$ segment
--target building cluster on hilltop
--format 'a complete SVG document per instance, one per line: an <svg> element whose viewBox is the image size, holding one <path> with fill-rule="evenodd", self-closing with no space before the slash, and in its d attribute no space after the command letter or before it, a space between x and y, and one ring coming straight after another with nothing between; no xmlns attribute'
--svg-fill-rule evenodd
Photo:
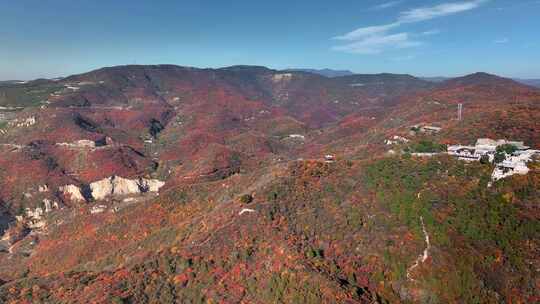
<svg viewBox="0 0 540 304"><path fill-rule="evenodd" d="M498 180L516 174L526 174L530 171L526 163L532 160L535 155L540 155L540 151L531 149L522 142L518 141L496 140L482 138L477 140L475 146L455 145L450 145L447 149L448 154L455 156L462 160L473 161L479 161L483 159L495 163L496 166L492 174L492 180ZM500 148L504 146L510 147L509 151ZM496 158L500 155L500 159Z"/></svg>

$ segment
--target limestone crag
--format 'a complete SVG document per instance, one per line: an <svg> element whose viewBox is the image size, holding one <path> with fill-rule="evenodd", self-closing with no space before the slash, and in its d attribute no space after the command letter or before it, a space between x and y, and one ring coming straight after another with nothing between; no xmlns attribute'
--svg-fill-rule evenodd
<svg viewBox="0 0 540 304"><path fill-rule="evenodd" d="M95 141L83 139L82 140L78 140L71 143L56 143L57 146L61 146L71 148L94 148L97 146L96 145Z"/></svg>
<svg viewBox="0 0 540 304"><path fill-rule="evenodd" d="M112 187L113 189L111 193L112 196L123 196L133 194L137 194L148 191L143 191L142 184L140 180L132 180L120 177L114 176L109 179L111 179Z"/></svg>
<svg viewBox="0 0 540 304"><path fill-rule="evenodd" d="M109 197L120 197L130 195L135 195L150 192L158 192L161 187L166 183L156 179L144 179L146 178L132 179L125 178L118 176L113 176L93 182L89 186L91 195L94 200L103 200ZM75 201L81 201L85 200L81 193L81 189L73 185L62 186L61 189L65 194L69 194L70 198Z"/></svg>
<svg viewBox="0 0 540 304"><path fill-rule="evenodd" d="M113 184L111 181L112 177L110 177L91 183L90 186L93 198L97 200L102 200L104 199L112 193L114 192Z"/></svg>
<svg viewBox="0 0 540 304"><path fill-rule="evenodd" d="M25 209L25 213L26 223L28 228L35 229L40 229L46 227L46 222L44 218L45 215L53 211L53 209L59 209L59 205L58 202L49 200L50 199L43 199L43 207L39 206L34 209L28 208Z"/></svg>
<svg viewBox="0 0 540 304"><path fill-rule="evenodd" d="M66 196L71 200L75 202L85 201L85 199L83 195L82 194L81 190L78 186L71 184L72 185L68 185L60 187L59 190Z"/></svg>

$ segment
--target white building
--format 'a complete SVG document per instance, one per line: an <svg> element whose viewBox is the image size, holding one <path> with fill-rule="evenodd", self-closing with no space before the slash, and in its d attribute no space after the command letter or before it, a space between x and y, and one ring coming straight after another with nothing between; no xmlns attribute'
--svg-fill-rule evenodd
<svg viewBox="0 0 540 304"><path fill-rule="evenodd" d="M527 150L525 151L519 151L508 157L505 160L498 164L492 174L492 179L497 180L516 174L522 175L526 175L530 170L527 165L527 162L531 161L536 154L540 154L540 151L536 150Z"/></svg>
<svg viewBox="0 0 540 304"><path fill-rule="evenodd" d="M502 145L511 145L515 147L516 151L510 155L505 154L505 159L501 162L497 164L492 174L492 179L497 180L516 174L526 175L529 171L526 163L532 160L534 155L540 154L540 151L536 150L532 150L521 141L494 140L486 138L477 139L475 146L470 146L454 145L448 146L447 153L457 157L461 160L475 161L479 161L482 156L488 156L490 162L493 162L498 147Z"/></svg>
<svg viewBox="0 0 540 304"><path fill-rule="evenodd" d="M498 146L507 144L512 145L519 151L525 151L529 149L529 147L525 146L523 142L513 141L507 141L502 139L498 140L494 140L486 138L479 138L474 146L456 145L448 146L447 151L449 155L457 156L459 158L463 160L480 160L481 157L485 155L489 157L489 161L492 162Z"/></svg>
<svg viewBox="0 0 540 304"><path fill-rule="evenodd" d="M476 161L480 160L481 156L477 151L475 146L450 145L452 146L448 146L447 151L449 155L457 156L460 160L469 160Z"/></svg>

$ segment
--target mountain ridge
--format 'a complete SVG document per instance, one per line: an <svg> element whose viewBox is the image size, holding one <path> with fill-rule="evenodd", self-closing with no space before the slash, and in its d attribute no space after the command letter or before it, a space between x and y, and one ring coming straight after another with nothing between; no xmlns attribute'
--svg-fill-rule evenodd
<svg viewBox="0 0 540 304"><path fill-rule="evenodd" d="M534 302L538 290L522 281L536 282L539 217L535 202L540 184L539 165L531 163L530 172L494 182L489 186L493 164L460 161L442 153L424 157L413 155L417 149L433 148L443 152L446 144L469 144L480 138L519 140L532 147L540 149L539 91L508 79L480 72L437 84L405 74L352 75L330 78L307 72L278 71L258 66L235 66L218 69L201 69L168 65L106 67L61 79L0 86L0 179L0 301L10 303L25 298L35 301L111 303L175 302L274 303L300 302L397 303L436 301L468 303L481 296L486 302L509 301ZM457 121L457 103L464 104L463 120ZM150 192L148 180L163 187ZM425 262L418 262L418 254L427 250Z"/></svg>
<svg viewBox="0 0 540 304"><path fill-rule="evenodd" d="M354 73L348 70L337 70L325 68L323 69L319 69L299 68L293 68L289 69L285 69L284 71L300 72L305 72L322 75L323 76L331 78L334 77L346 76L353 75Z"/></svg>

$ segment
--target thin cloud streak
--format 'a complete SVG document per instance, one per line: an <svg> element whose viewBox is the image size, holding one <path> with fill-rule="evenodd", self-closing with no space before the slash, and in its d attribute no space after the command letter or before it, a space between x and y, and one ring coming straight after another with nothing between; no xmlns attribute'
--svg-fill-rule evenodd
<svg viewBox="0 0 540 304"><path fill-rule="evenodd" d="M391 29L399 26L400 24L398 22L389 24L377 26L372 26L360 28L341 36L334 37L334 39L339 40L344 40L351 41L366 37L375 35L385 33Z"/></svg>
<svg viewBox="0 0 540 304"><path fill-rule="evenodd" d="M509 39L507 38L502 38L494 40L494 43L499 44L504 44L509 42Z"/></svg>
<svg viewBox="0 0 540 304"><path fill-rule="evenodd" d="M357 54L377 54L381 53L384 49L390 46L399 49L415 47L421 45L421 42L417 41L411 41L408 33L396 33L398 34L384 35L378 35L367 37L364 39L345 45L332 47L332 49L336 51L340 51L348 53Z"/></svg>
<svg viewBox="0 0 540 304"><path fill-rule="evenodd" d="M441 31L437 29L435 29L431 30L425 31L421 33L422 35L427 36L436 35L441 33Z"/></svg>
<svg viewBox="0 0 540 304"><path fill-rule="evenodd" d="M389 34L388 32L404 24L413 23L429 20L468 11L474 9L491 0L472 0L468 1L454 2L443 3L435 6L415 8L401 12L396 21L387 24L362 27L340 36L333 37L334 40L348 41L350 44L332 47L333 50L351 53L366 54L376 54L380 53L387 48L402 48L402 46L410 47L419 46L423 42L410 40L410 33ZM418 34L425 36L439 34L439 30L435 29ZM399 43L386 43L383 41L390 41L397 38L395 37L399 37Z"/></svg>
<svg viewBox="0 0 540 304"><path fill-rule="evenodd" d="M398 19L398 23L411 23L423 21L450 15L474 9L485 3L490 0L475 0L473 1L456 2L450 3L445 3L431 7L425 7L413 9L406 11L401 13Z"/></svg>
<svg viewBox="0 0 540 304"><path fill-rule="evenodd" d="M372 10L382 10L397 6L398 5L402 2L404 1L400 0L398 1L391 1L380 4L373 7L372 6Z"/></svg>

